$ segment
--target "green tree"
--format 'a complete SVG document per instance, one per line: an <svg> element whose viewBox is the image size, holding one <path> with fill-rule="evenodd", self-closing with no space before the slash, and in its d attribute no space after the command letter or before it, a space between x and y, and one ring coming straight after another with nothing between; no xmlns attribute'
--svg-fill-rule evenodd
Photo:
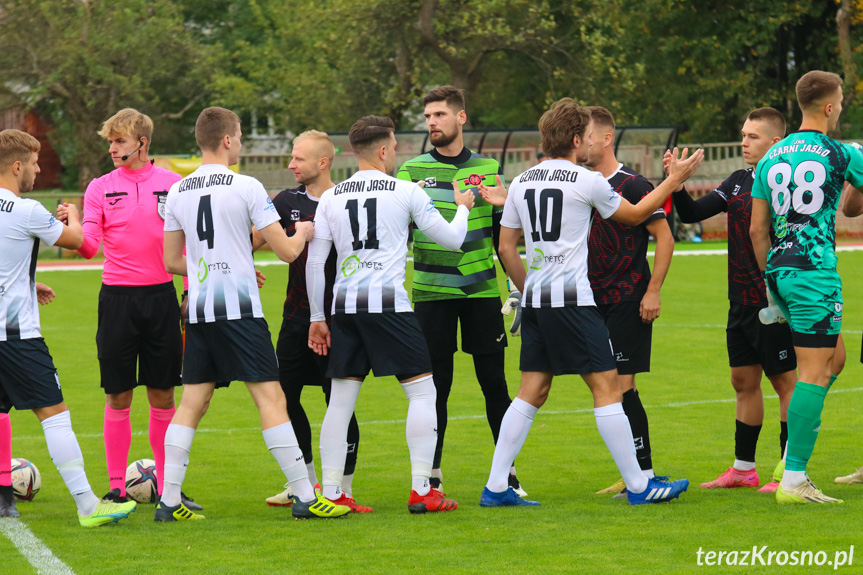
<svg viewBox="0 0 863 575"><path fill-rule="evenodd" d="M171 141L174 146L189 146L189 118L204 102L207 58L196 38L196 32L185 25L182 15L173 2L166 0L125 0L119 3L96 0L0 0L0 66L5 80L0 88L6 99L40 110L58 129L58 134L65 136L58 146L68 168L72 156L78 172L78 186L83 190L91 179L101 174L100 160L106 156L106 146L96 134L101 123L120 108L134 107L152 116L156 125L155 146Z"/></svg>

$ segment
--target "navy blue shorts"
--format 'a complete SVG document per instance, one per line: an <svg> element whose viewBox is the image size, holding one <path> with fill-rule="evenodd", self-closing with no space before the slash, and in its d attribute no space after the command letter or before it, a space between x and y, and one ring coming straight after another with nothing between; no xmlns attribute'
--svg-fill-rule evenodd
<svg viewBox="0 0 863 575"><path fill-rule="evenodd" d="M556 308L523 308L522 321L522 343L520 359L520 370L532 372L551 372L555 375L580 374L609 371L616 368L608 330L596 306L569 306Z"/></svg>
<svg viewBox="0 0 863 575"><path fill-rule="evenodd" d="M59 377L50 354L43 338L4 341L0 342L0 413L8 413L13 406L18 410L28 410L57 405L63 402L63 398Z"/></svg>
<svg viewBox="0 0 863 575"><path fill-rule="evenodd" d="M225 320L206 323L188 323L186 327L186 345L182 379L184 384L242 381L247 382L279 381L278 364L266 320L262 318L247 318L235 320Z"/></svg>
<svg viewBox="0 0 863 575"><path fill-rule="evenodd" d="M432 371L431 361L425 339L413 312L384 312L379 313L337 314L332 315L330 362L326 375L331 378L364 378L371 369L376 377L395 375L401 381Z"/></svg>

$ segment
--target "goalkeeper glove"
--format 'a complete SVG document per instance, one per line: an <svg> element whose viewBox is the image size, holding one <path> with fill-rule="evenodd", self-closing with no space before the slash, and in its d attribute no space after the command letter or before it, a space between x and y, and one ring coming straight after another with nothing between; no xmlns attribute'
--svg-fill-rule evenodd
<svg viewBox="0 0 863 575"><path fill-rule="evenodd" d="M509 295L505 301L501 310L501 314L509 316L515 309L515 314L509 330L510 334L516 337L520 336L521 321L522 309L521 305L522 295L518 290L514 290Z"/></svg>

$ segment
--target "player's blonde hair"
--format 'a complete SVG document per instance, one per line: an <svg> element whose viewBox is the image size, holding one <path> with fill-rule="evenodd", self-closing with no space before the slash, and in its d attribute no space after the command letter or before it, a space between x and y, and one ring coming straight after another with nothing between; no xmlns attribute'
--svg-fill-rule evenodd
<svg viewBox="0 0 863 575"><path fill-rule="evenodd" d="M0 132L0 173L4 173L11 169L12 165L17 161L28 164L32 153L37 153L41 150L41 145L37 139L28 133L15 129L7 129Z"/></svg>
<svg viewBox="0 0 863 575"><path fill-rule="evenodd" d="M125 108L115 114L103 123L97 134L105 139L111 139L120 136L130 136L136 139L147 137L147 148L153 134L154 125L151 118L135 109L129 108Z"/></svg>
<svg viewBox="0 0 863 575"><path fill-rule="evenodd" d="M292 145L295 146L301 141L309 140L320 157L327 158L331 164L335 156L335 148L327 133L316 130L308 130L301 133L294 138Z"/></svg>

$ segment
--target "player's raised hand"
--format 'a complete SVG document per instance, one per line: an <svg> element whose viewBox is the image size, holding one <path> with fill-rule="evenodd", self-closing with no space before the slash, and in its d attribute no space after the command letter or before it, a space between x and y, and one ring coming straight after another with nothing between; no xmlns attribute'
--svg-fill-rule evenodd
<svg viewBox="0 0 863 575"><path fill-rule="evenodd" d="M496 181L495 186L487 186L484 184L480 184L478 191L480 195L485 201L494 206L504 206L507 196L507 191L501 179L500 175L495 175Z"/></svg>
<svg viewBox="0 0 863 575"><path fill-rule="evenodd" d="M40 305L46 305L52 302L56 295L52 288L42 283L36 282L35 286L36 288L37 300Z"/></svg>
<svg viewBox="0 0 863 575"><path fill-rule="evenodd" d="M295 229L297 234L301 234L305 236L305 241L307 242L311 241L314 235L314 224L310 221L302 221L294 223Z"/></svg>
<svg viewBox="0 0 863 575"><path fill-rule="evenodd" d="M673 150L668 174L670 178L676 180L680 185L691 177L698 169L703 161L704 152L703 149L697 149L690 157L688 148L684 148L682 152L678 154L678 149L676 146Z"/></svg>
<svg viewBox="0 0 863 575"><path fill-rule="evenodd" d="M459 192L458 181L454 180L452 183L454 194L454 201L457 206L464 205L469 210L473 208L475 204L474 195L472 191Z"/></svg>
<svg viewBox="0 0 863 575"><path fill-rule="evenodd" d="M308 345L316 354L324 356L328 355L328 350L331 346L331 338L330 331L325 321L317 321L310 324Z"/></svg>
<svg viewBox="0 0 863 575"><path fill-rule="evenodd" d="M672 159L672 152L667 149L663 157L663 167L664 173L668 176L670 172L671 163ZM674 191L676 192L681 190L684 187L681 183Z"/></svg>

